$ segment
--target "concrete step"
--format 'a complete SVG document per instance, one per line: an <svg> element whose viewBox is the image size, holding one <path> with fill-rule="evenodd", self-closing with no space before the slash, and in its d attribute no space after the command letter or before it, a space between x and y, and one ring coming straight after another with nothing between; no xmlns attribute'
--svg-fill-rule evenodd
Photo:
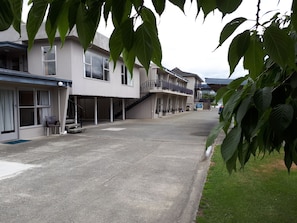
<svg viewBox="0 0 297 223"><path fill-rule="evenodd" d="M80 125L78 122L77 124L73 123L71 124L66 124L65 126L66 130L80 127Z"/></svg>
<svg viewBox="0 0 297 223"><path fill-rule="evenodd" d="M77 127L79 128L72 128L67 130L68 133L73 134L85 132L86 129L84 128Z"/></svg>

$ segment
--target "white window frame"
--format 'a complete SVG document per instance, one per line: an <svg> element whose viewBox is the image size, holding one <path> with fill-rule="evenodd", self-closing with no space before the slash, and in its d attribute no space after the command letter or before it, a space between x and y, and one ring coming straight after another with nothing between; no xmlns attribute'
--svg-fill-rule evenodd
<svg viewBox="0 0 297 223"><path fill-rule="evenodd" d="M96 80L106 81L110 81L110 67L109 60L107 57L100 54L96 54L96 53L90 51L86 51L84 54L83 60L84 66L84 77ZM101 61L102 68L101 66L100 69L102 73L102 78L98 78L94 76L93 72L94 64L93 59L94 61L96 57L97 60L99 58ZM86 72L87 72L86 66L90 66L90 75L88 76ZM86 54L89 54L90 58L90 61L86 61Z"/></svg>
<svg viewBox="0 0 297 223"><path fill-rule="evenodd" d="M33 88L27 89L23 88L25 89L19 89L18 94L18 102L19 106L18 107L20 116L20 120L21 118L21 109L33 109L34 114L33 123L32 125L27 125L21 126L21 120L20 121L20 127L23 128L21 127L39 126L44 124L44 121L45 117L50 115L51 107L51 100L50 91L45 89L37 89ZM23 91L29 91L33 92L33 105L20 105L19 93ZM38 104L38 100L37 96L38 92L42 92L47 92L47 97L48 104ZM42 115L43 116L38 118L38 115L40 115L38 112L39 109L41 109L45 111L46 112Z"/></svg>
<svg viewBox="0 0 297 223"><path fill-rule="evenodd" d="M122 85L133 86L134 82L132 76L127 68L123 63L121 66L121 81Z"/></svg>
<svg viewBox="0 0 297 223"><path fill-rule="evenodd" d="M56 75L57 73L57 56L56 47L54 44L51 48L51 46L43 46L41 47L42 59L43 74L46 75ZM55 67L54 69L54 73L53 74L49 74L48 71L49 70L45 68L49 66L45 64L51 64L49 63L54 63ZM47 59L44 57L45 53L48 53L46 52L50 52L54 54L54 59Z"/></svg>

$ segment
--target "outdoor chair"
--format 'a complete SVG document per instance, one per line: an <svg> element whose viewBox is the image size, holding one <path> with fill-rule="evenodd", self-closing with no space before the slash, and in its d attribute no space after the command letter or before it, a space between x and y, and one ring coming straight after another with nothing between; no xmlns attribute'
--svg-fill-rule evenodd
<svg viewBox="0 0 297 223"><path fill-rule="evenodd" d="M50 133L53 134L59 134L60 132L60 121L55 117L57 116L46 116L45 119L46 119L45 122L45 128L46 134L48 137Z"/></svg>

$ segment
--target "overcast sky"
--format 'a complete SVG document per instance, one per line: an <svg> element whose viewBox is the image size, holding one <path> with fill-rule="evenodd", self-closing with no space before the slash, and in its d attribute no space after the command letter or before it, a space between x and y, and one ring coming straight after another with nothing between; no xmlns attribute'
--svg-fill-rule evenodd
<svg viewBox="0 0 297 223"><path fill-rule="evenodd" d="M158 21L159 37L161 42L163 54L163 66L169 69L177 67L184 71L198 74L202 79L214 77L219 78L227 78L229 75L229 68L227 60L227 54L230 41L226 41L224 45L216 50L219 40L220 33L225 24L229 22L234 18L242 16L255 21L257 0L244 0L236 14L226 16L222 20L222 15L218 12L209 14L204 22L202 11L196 20L196 1L191 5L191 1L187 0L185 7L185 14L178 8L167 2L165 11L161 17L157 17ZM263 13L273 9L273 12L268 15L272 16L277 10L288 11L293 0L281 0L278 5L279 0L261 0L261 7ZM112 26L104 27L103 19L98 31L109 37L112 31ZM239 64L231 78L235 78L247 74ZM253 26L255 22L247 22L245 26L240 29L237 33ZM145 0L145 4L152 2Z"/></svg>

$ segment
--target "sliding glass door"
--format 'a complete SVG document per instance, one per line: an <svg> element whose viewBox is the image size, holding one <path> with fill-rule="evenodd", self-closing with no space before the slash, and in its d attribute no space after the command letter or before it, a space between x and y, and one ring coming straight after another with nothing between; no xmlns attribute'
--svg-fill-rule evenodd
<svg viewBox="0 0 297 223"><path fill-rule="evenodd" d="M15 95L15 91L11 89L0 89L0 141L4 141L18 138L17 132L16 117Z"/></svg>

